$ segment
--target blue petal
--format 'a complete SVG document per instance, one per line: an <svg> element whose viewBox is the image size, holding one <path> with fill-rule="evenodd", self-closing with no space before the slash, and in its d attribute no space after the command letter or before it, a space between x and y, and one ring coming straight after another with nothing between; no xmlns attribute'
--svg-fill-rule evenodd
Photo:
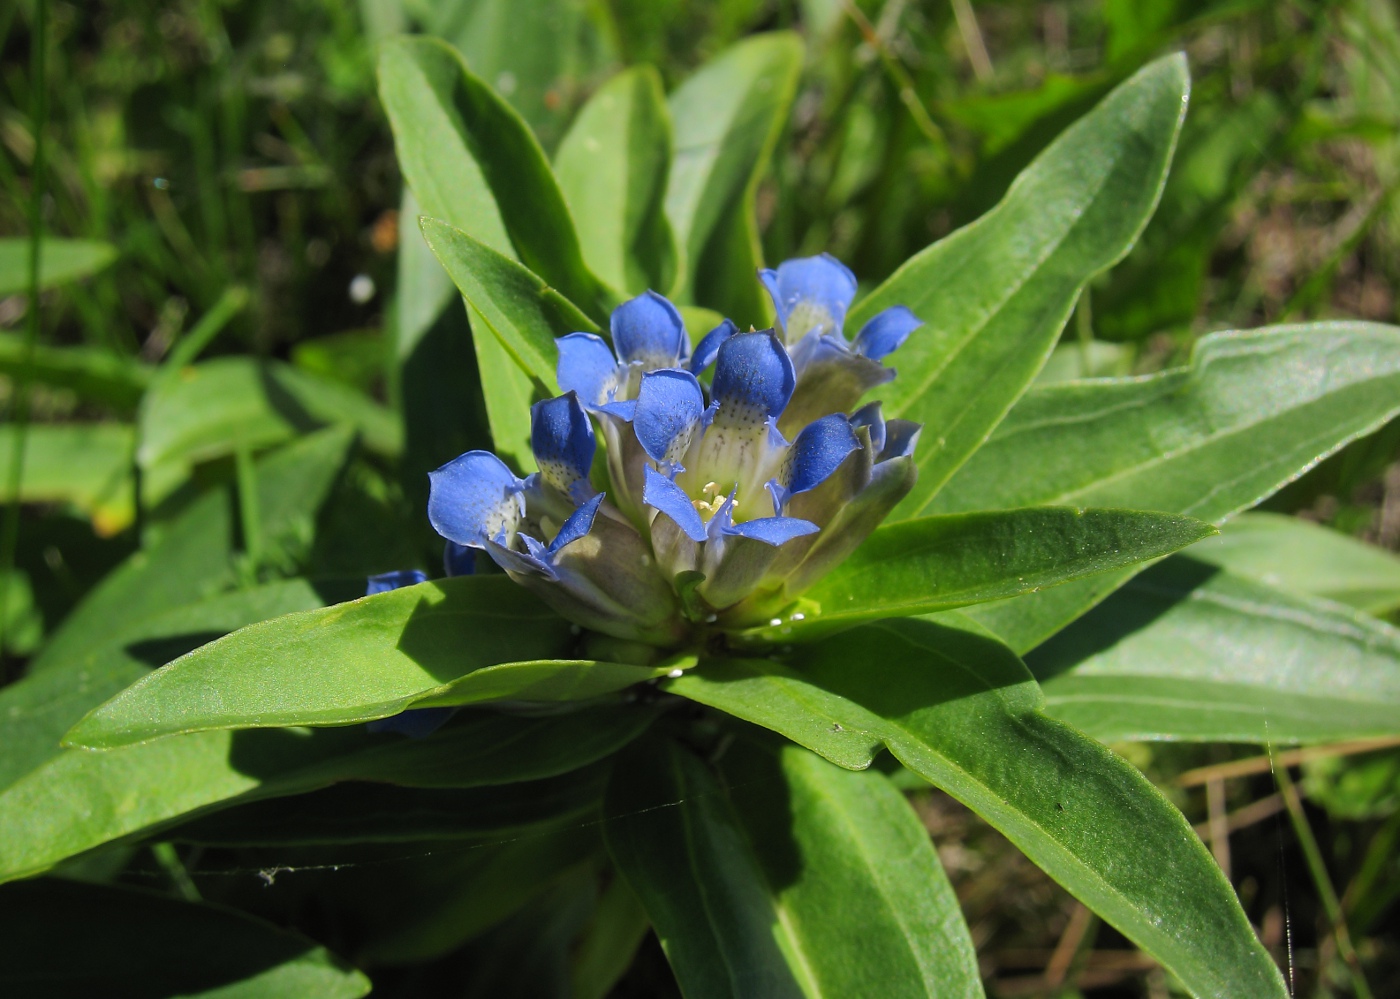
<svg viewBox="0 0 1400 999"><path fill-rule="evenodd" d="M504 570L524 575L538 574L552 580L557 580L558 573L548 559L546 550L538 541L525 535L519 535L525 542L527 548L535 548L535 553L517 551L492 540L487 540L483 547L495 562Z"/></svg>
<svg viewBox="0 0 1400 999"><path fill-rule="evenodd" d="M416 739L425 738L441 727L458 710L453 707L410 709L398 715L369 722L366 728L372 733L396 733Z"/></svg>
<svg viewBox="0 0 1400 999"><path fill-rule="evenodd" d="M762 270L758 275L772 298L787 341L793 342L810 332L839 333L857 288L856 278L846 266L827 253L815 257L797 258L783 262L776 271Z"/></svg>
<svg viewBox="0 0 1400 999"><path fill-rule="evenodd" d="M697 346L687 366L690 371L698 376L714 362L723 343L738 333L738 328L730 319L726 319L704 336Z"/></svg>
<svg viewBox="0 0 1400 999"><path fill-rule="evenodd" d="M912 421L895 419L886 422L886 441L877 458L879 462L894 458L912 456L916 447L923 425Z"/></svg>
<svg viewBox="0 0 1400 999"><path fill-rule="evenodd" d="M553 555L571 543L587 535L592 526L595 517L604 498L604 494L598 493L594 497L574 511L562 526L548 547L548 554Z"/></svg>
<svg viewBox="0 0 1400 999"><path fill-rule="evenodd" d="M746 422L761 423L765 418L778 416L789 402L795 385L795 374L788 352L772 331L735 335L720 346L711 393L730 422L736 418Z"/></svg>
<svg viewBox="0 0 1400 999"><path fill-rule="evenodd" d="M670 517L689 538L697 543L706 540L706 527L690 498L675 482L648 466L645 471L645 483L643 495L643 502Z"/></svg>
<svg viewBox="0 0 1400 999"><path fill-rule="evenodd" d="M878 456L884 451L886 440L886 422L883 417L881 409L881 402L877 400L866 405L851 414L850 423L853 429L857 429L863 426L869 429L871 448L874 454Z"/></svg>
<svg viewBox="0 0 1400 999"><path fill-rule="evenodd" d="M863 326L852 344L856 352L877 361L899 348L913 331L924 323L905 306L893 306L882 311Z"/></svg>
<svg viewBox="0 0 1400 999"><path fill-rule="evenodd" d="M607 343L597 335L579 332L569 334L556 340L558 350L557 377L561 390L576 392L585 406L600 406L610 401L611 394L617 390L619 379L617 361Z"/></svg>
<svg viewBox="0 0 1400 999"><path fill-rule="evenodd" d="M861 446L847 417L840 414L831 414L808 425L800 432L789 451L790 469L786 485L790 494L805 492L818 486L832 474L852 451Z"/></svg>
<svg viewBox="0 0 1400 999"><path fill-rule="evenodd" d="M444 571L448 577L454 577L472 575L475 571L476 553L474 549L457 544L451 541L446 541L444 546L443 559Z"/></svg>
<svg viewBox="0 0 1400 999"><path fill-rule="evenodd" d="M678 369L664 369L646 373L641 380L633 424L637 438L648 455L655 461L676 463L680 460L705 409L703 393L694 374Z"/></svg>
<svg viewBox="0 0 1400 999"><path fill-rule="evenodd" d="M424 582L429 578L422 570L399 570L368 576L366 595L373 595Z"/></svg>
<svg viewBox="0 0 1400 999"><path fill-rule="evenodd" d="M577 502L592 494L588 476L596 446L593 428L575 393L569 392L562 396L536 403L531 410L531 443L543 482Z"/></svg>
<svg viewBox="0 0 1400 999"><path fill-rule="evenodd" d="M727 528L724 533L756 540L777 547L795 538L816 533L821 529L817 525L804 519L781 516L756 519L737 524Z"/></svg>
<svg viewBox="0 0 1400 999"><path fill-rule="evenodd" d="M486 540L511 533L523 514L522 483L498 457L486 451L473 451L462 455L430 473L429 521L441 536L462 545L480 548Z"/></svg>
<svg viewBox="0 0 1400 999"><path fill-rule="evenodd" d="M648 291L616 307L611 314L610 327L617 355L624 363L641 362L644 369L674 367L686 356L688 340L682 319L674 305L654 291Z"/></svg>

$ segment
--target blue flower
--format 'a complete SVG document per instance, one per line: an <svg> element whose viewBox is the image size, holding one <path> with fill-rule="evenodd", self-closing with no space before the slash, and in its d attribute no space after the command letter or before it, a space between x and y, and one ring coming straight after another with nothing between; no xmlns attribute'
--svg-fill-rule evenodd
<svg viewBox="0 0 1400 999"><path fill-rule="evenodd" d="M431 473L429 520L446 541L449 568L469 552L484 551L505 571L574 622L610 636L665 646L694 640L705 627L749 627L791 606L811 584L853 550L913 486L917 424L883 420L878 402L848 414L863 392L895 375L880 363L920 322L899 306L879 314L848 344L841 329L856 288L854 278L837 260L824 256L792 261L760 275L774 297L783 331L740 332L727 319L691 349L678 310L652 291L618 306L610 319L612 346L594 334L574 333L559 339L558 380L565 393L532 409L532 447L539 470L521 479L490 452L471 451ZM607 458L607 493L594 488L594 419L603 432ZM697 377L714 365L708 390Z"/></svg>
<svg viewBox="0 0 1400 999"><path fill-rule="evenodd" d="M774 303L785 343L790 351L799 385L779 427L786 433L832 412L849 412L867 391L894 378L895 370L884 367L883 359L899 347L922 322L904 305L885 309L864 325L852 342L844 338L843 325L857 287L854 274L834 257L826 255L785 261L776 270L764 269L758 274Z"/></svg>
<svg viewBox="0 0 1400 999"><path fill-rule="evenodd" d="M790 445L777 430L777 422L795 389L793 366L785 348L771 331L734 335L719 348L712 389L713 403L706 407L702 388L693 374L675 369L651 372L642 378L634 420L635 434L651 461L645 469L644 504L658 514L651 522L653 547L663 570L672 576L697 572L705 576L693 591L715 612L740 601L761 580L787 542L820 531L820 524L785 513L794 496L820 486L860 444L847 418L837 414L806 426Z"/></svg>
<svg viewBox="0 0 1400 999"><path fill-rule="evenodd" d="M593 333L571 333L555 341L558 347L557 380L563 392L575 392L584 408L599 419L609 462L613 502L634 520L641 520L642 465L635 438L630 430L642 375L658 369L684 369L700 375L715 359L721 343L738 330L728 319L702 338L693 355L679 310L660 294L649 291L616 307L609 320L613 347Z"/></svg>
<svg viewBox="0 0 1400 999"><path fill-rule="evenodd" d="M591 485L589 473L595 449L594 431L574 391L532 406L532 449L540 470L522 480L498 458L485 450L468 452L430 473L429 520L440 535L456 545L485 551L511 577L537 593L563 615L593 629L627 639L673 640L677 634L674 597L658 574L639 533Z"/></svg>

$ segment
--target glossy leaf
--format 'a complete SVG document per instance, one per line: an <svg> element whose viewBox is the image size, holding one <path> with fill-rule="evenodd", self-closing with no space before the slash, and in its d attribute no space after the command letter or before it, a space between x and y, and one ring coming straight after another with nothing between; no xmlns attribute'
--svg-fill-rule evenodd
<svg viewBox="0 0 1400 999"><path fill-rule="evenodd" d="M605 999L626 972L650 926L645 910L640 901L623 878L615 876L599 897L594 911L571 957L570 984L573 999Z"/></svg>
<svg viewBox="0 0 1400 999"><path fill-rule="evenodd" d="M654 716L644 709L625 707L574 712L556 717L527 719L498 715L461 716L425 741L390 734L374 735L361 727L301 731L271 730L195 733L97 753L67 750L0 793L0 881L36 874L67 858L115 840L162 829L179 820L237 804L303 793L348 780L385 782L413 788L468 788L554 777L604 758L640 734Z"/></svg>
<svg viewBox="0 0 1400 999"><path fill-rule="evenodd" d="M1211 526L1190 518L1121 510L1085 510L1045 507L925 518L879 527L852 555L810 589L780 624L753 629L752 636L777 641L804 641L868 620L913 615L1002 598L1168 554L1214 533Z"/></svg>
<svg viewBox="0 0 1400 999"><path fill-rule="evenodd" d="M1253 505L1349 441L1381 425L1400 410L1400 329L1368 323L1320 323L1205 336L1197 345L1190 366L1147 377L1070 383L1039 388L1027 394L987 442L930 505L933 512L1019 507L1039 503L1122 505L1183 513L1217 523ZM1128 574L1109 574L965 612L1020 651L1034 647L1118 587Z"/></svg>
<svg viewBox="0 0 1400 999"><path fill-rule="evenodd" d="M148 546L106 577L67 618L29 668L32 675L72 663L143 620L207 598L228 588L239 578L234 543L236 518L231 490L215 489L195 500L155 536ZM272 452L255 462L261 524L266 544L289 535L311 534L316 516L346 461L354 432L344 427L324 430Z"/></svg>
<svg viewBox="0 0 1400 999"><path fill-rule="evenodd" d="M776 750L732 751L723 758L737 812L748 834L773 894L781 922L801 947L801 956L820 996L855 996L879 981L882 997L979 997L983 995L975 950L958 902L924 826L901 794L879 770L846 771L793 744Z"/></svg>
<svg viewBox="0 0 1400 999"><path fill-rule="evenodd" d="M1044 714L1039 687L1015 655L987 637L922 621L895 621L853 630L800 649L793 669L763 660L709 661L681 679L662 682L665 688L775 730L844 767L867 766L882 743L905 766L961 800L1009 838L1039 866L1177 976L1196 996L1286 996L1283 980L1258 942L1227 881L1179 812L1137 770L1100 744Z"/></svg>
<svg viewBox="0 0 1400 999"><path fill-rule="evenodd" d="M319 607L341 599L350 599L363 592L363 579L343 581L295 579L215 596L167 611L118 622L93 645L58 666L37 671L0 690L0 741L6 748L0 756L0 788L60 753L60 739L84 714L148 673L151 668L238 628L282 614Z"/></svg>
<svg viewBox="0 0 1400 999"><path fill-rule="evenodd" d="M625 754L616 766L606 795L604 833L610 854L644 906L684 994L695 999L750 996L776 999L816 994L795 943L779 917L755 857L718 781L692 753L668 739Z"/></svg>
<svg viewBox="0 0 1400 999"><path fill-rule="evenodd" d="M676 243L662 206L673 152L670 121L659 73L644 65L622 72L598 89L578 114L555 156L555 172L578 229L585 261L594 273L615 288L636 296L649 288L667 294L679 275Z"/></svg>
<svg viewBox="0 0 1400 999"><path fill-rule="evenodd" d="M555 376L558 354L554 340L573 331L596 332L596 325L528 269L446 223L426 217L420 221L424 237L471 307L474 328L480 336L483 324L511 357L548 396L558 392Z"/></svg>
<svg viewBox="0 0 1400 999"><path fill-rule="evenodd" d="M461 227L478 240L504 254L512 246L521 263L599 319L605 312L605 290L585 266L568 209L543 153L528 126L512 108L467 68L460 55L447 44L434 39L404 37L387 42L381 49L379 68L380 94L394 131L400 167L425 213Z"/></svg>
<svg viewBox="0 0 1400 999"><path fill-rule="evenodd" d="M1183 556L1170 559L1133 579L1095 609L1036 649L1026 661L1044 687L1049 713L1104 741L1150 739L1268 743L1322 742L1400 734L1400 631L1350 608L1314 598L1286 593Z"/></svg>
<svg viewBox="0 0 1400 999"><path fill-rule="evenodd" d="M1000 204L982 218L915 255L853 309L846 326L855 330L886 306L905 305L926 322L900 350L894 362L900 375L880 392L887 416L918 420L927 427L916 456L920 479L900 508L907 517L935 511L926 504L996 426L1041 369L1087 280L1122 258L1138 236L1158 201L1185 109L1189 80L1184 56L1178 54L1147 65L1051 144L1017 179Z"/></svg>
<svg viewBox="0 0 1400 999"><path fill-rule="evenodd" d="M1400 557L1378 546L1368 544L1337 531L1295 517L1269 513L1246 513L1227 523L1219 536L1192 547L1191 558L1218 566L1235 575L1294 593L1307 594L1335 601L1375 615L1385 614L1400 607Z"/></svg>
<svg viewBox="0 0 1400 999"><path fill-rule="evenodd" d="M94 274L108 267L117 257L117 249L104 241L48 238L42 240L39 265L39 284L41 289L46 289ZM29 238L0 238L0 296L28 292L29 284L31 247Z"/></svg>
<svg viewBox="0 0 1400 999"><path fill-rule="evenodd" d="M492 335L486 322L468 303L465 310L473 325L472 341L495 453L524 475L536 467L531 445L530 411L539 394L532 377L513 359L499 339Z"/></svg>
<svg viewBox="0 0 1400 999"><path fill-rule="evenodd" d="M665 200L665 211L682 249L686 270L679 298L718 310L742 325L767 325L772 311L753 275L762 262L754 209L755 191L792 102L803 57L802 45L794 34L776 33L747 38L705 65L668 97L674 132L675 154Z"/></svg>
<svg viewBox="0 0 1400 999"><path fill-rule="evenodd" d="M232 999L353 999L370 992L369 980L313 942L231 909L179 901L163 895L124 887L45 879L0 887L0 989L13 996L42 996L46 999L75 999L119 993L132 999L163 999L174 996Z"/></svg>
<svg viewBox="0 0 1400 999"><path fill-rule="evenodd" d="M215 729L347 724L391 716L420 701L447 693L455 682L483 667L563 655L574 642L567 623L505 576L460 577L419 584L322 609L298 613L255 624L209 644L148 675L113 700L93 711L68 734L67 743L95 748L109 748L178 733Z"/></svg>

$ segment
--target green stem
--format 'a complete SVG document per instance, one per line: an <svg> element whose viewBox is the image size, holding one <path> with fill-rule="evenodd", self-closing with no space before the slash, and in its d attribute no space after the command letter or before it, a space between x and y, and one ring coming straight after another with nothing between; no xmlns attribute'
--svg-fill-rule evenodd
<svg viewBox="0 0 1400 999"><path fill-rule="evenodd" d="M34 133L34 155L31 174L28 309L23 359L15 381L12 417L14 443L8 480L8 501L0 543L0 654L3 654L11 577L13 573L17 549L21 507L21 495L30 409L30 388L40 328L39 301L45 163L46 95L47 0L35 0L31 39L31 117Z"/></svg>
<svg viewBox="0 0 1400 999"><path fill-rule="evenodd" d="M1296 787L1286 767L1277 767L1275 776L1310 873L1333 931L1338 951L1350 970L1354 989L1358 999L1373 999L1373 995L1361 969L1359 960L1352 943L1341 904L1327 871L1321 851L1305 815Z"/></svg>

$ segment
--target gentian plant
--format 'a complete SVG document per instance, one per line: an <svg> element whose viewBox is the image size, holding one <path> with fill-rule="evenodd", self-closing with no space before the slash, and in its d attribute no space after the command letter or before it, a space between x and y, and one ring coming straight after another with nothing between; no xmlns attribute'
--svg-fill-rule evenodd
<svg viewBox="0 0 1400 999"><path fill-rule="evenodd" d="M968 806L1196 997L1286 997L1285 981L1225 876L1178 808L1108 742L1159 740L1301 743L1400 732L1400 639L1387 624L1232 573L1227 556L1177 554L1400 409L1400 331L1367 323L1329 323L1207 335L1185 366L1127 378L1036 382L1087 282L1126 255L1157 203L1188 99L1186 60L1167 57L1131 76L1041 154L986 216L921 251L873 288L825 253L762 267L753 210L755 186L787 113L803 52L792 35L750 38L666 96L651 70L628 70L600 89L550 162L520 117L443 42L399 38L383 48L379 83L423 240L405 244L401 295L445 288L443 311L401 302L396 350L433 377L399 386L408 413L439 385L445 399L476 391L433 360L465 312L491 441L435 449L432 422L413 423L402 461L426 492L426 519L446 546L441 579L388 564L360 598L263 617L69 713L64 748L0 795L0 870L13 879L136 839L236 850L241 865L316 865L315 898L351 926L333 941L373 974L453 954L550 954L514 963L518 994L606 996L651 931L686 997L982 995L972 936L907 789L933 785ZM393 886L370 901L355 892L379 877Z"/></svg>

